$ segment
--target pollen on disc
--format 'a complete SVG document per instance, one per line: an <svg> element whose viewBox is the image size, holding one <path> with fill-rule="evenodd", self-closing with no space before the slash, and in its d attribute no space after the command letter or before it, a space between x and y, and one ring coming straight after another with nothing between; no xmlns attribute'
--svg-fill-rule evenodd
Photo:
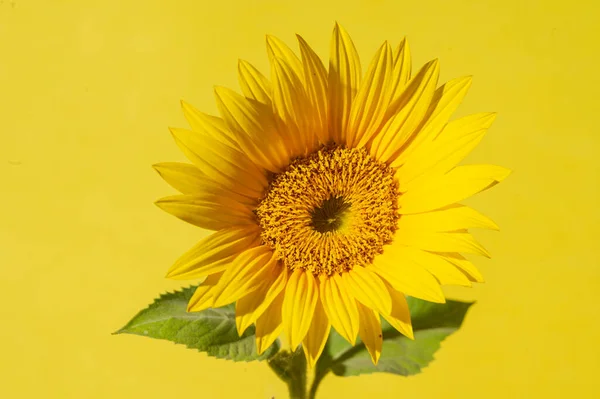
<svg viewBox="0 0 600 399"><path fill-rule="evenodd" d="M345 148L338 146L326 146L307 156L294 160L286 170L274 176L266 193L255 210L261 229L261 240L276 251L282 262L291 270L302 268L317 275L339 273L349 270L358 265L366 265L372 262L375 256L383 251L383 246L391 241L396 228L398 218L397 203L399 193L392 169L384 163L373 160L364 148Z"/></svg>

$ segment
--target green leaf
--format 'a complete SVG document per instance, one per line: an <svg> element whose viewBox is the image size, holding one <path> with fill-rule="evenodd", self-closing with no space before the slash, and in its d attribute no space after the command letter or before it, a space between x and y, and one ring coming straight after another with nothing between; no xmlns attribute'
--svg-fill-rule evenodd
<svg viewBox="0 0 600 399"><path fill-rule="evenodd" d="M387 372L407 376L419 373L425 367L434 359L434 354L440 347L441 342L460 327L467 312L472 303L453 301L448 301L444 304L438 304L424 301L413 298L408 298L415 338L411 340L403 336L386 322L382 320L383 340L382 353L377 365L373 365L370 357L364 345L359 342L354 348L332 329L332 331L322 358L317 366L317 381L330 371L339 376L352 376L377 372Z"/></svg>
<svg viewBox="0 0 600 399"><path fill-rule="evenodd" d="M125 326L115 334L128 333L166 340L205 352L211 356L238 361L247 361L268 359L278 351L278 343L276 342L260 356L256 351L254 327L248 328L242 336L238 336L235 321L235 308L233 304L220 308L188 313L185 308L196 287L191 287L172 293L163 294L147 308L141 311Z"/></svg>

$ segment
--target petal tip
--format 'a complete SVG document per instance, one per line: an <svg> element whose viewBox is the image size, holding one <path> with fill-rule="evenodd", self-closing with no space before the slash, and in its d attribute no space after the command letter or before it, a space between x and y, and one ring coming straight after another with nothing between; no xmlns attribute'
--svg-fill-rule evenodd
<svg viewBox="0 0 600 399"><path fill-rule="evenodd" d="M172 127L168 127L169 131L174 138L177 139L177 136L181 133L181 129L176 128Z"/></svg>
<svg viewBox="0 0 600 399"><path fill-rule="evenodd" d="M265 37L265 41L267 45L268 48L272 47L274 43L276 40L275 36L270 34L266 34Z"/></svg>
<svg viewBox="0 0 600 399"><path fill-rule="evenodd" d="M165 278L170 279L177 274L174 269L174 267L171 267L167 272L165 275Z"/></svg>
<svg viewBox="0 0 600 399"><path fill-rule="evenodd" d="M168 272L165 276L166 279L179 281L184 280L189 280L189 278L184 275L183 276L178 272Z"/></svg>
<svg viewBox="0 0 600 399"><path fill-rule="evenodd" d="M178 260L171 266L165 275L165 278L175 280L186 280L185 275L182 279L182 274L184 274L185 274L185 271L182 273L182 266L186 266L183 263Z"/></svg>
<svg viewBox="0 0 600 399"><path fill-rule="evenodd" d="M215 94L219 99L225 95L229 90L226 87L218 85L216 85L212 87Z"/></svg>
<svg viewBox="0 0 600 399"><path fill-rule="evenodd" d="M262 338L257 336L256 339L256 346L257 354L260 355L266 350L266 347L263 347L262 340Z"/></svg>
<svg viewBox="0 0 600 399"><path fill-rule="evenodd" d="M339 35L343 35L345 32L345 30L341 24L337 21L335 21L334 28L334 34Z"/></svg>
<svg viewBox="0 0 600 399"><path fill-rule="evenodd" d="M380 353L378 352L373 355L375 356L371 355L371 357L372 361L375 366L378 364L378 361L380 357Z"/></svg>
<svg viewBox="0 0 600 399"><path fill-rule="evenodd" d="M473 79L473 75L467 75L460 78L460 82L462 86L466 87L466 89L470 88L471 84L472 86Z"/></svg>
<svg viewBox="0 0 600 399"><path fill-rule="evenodd" d="M241 337L244 332L247 328L246 323L242 323L242 317L237 317L235 318L236 324L236 328L238 335L239 336Z"/></svg>
<svg viewBox="0 0 600 399"><path fill-rule="evenodd" d="M188 302L186 309L186 313L187 312L189 313L195 311L193 310L195 305L195 304L191 302Z"/></svg>
<svg viewBox="0 0 600 399"><path fill-rule="evenodd" d="M412 340L414 340L414 333L413 329L412 324L408 324L405 331L401 331L402 334L408 338Z"/></svg>
<svg viewBox="0 0 600 399"><path fill-rule="evenodd" d="M441 289L441 287L439 287L439 291L436 292L431 294L431 296L427 300L434 303L439 303L443 304L446 303L446 299Z"/></svg>
<svg viewBox="0 0 600 399"><path fill-rule="evenodd" d="M498 113L496 112L490 112L489 111L487 119L488 117L487 127L489 128L496 119L498 115Z"/></svg>
<svg viewBox="0 0 600 399"><path fill-rule="evenodd" d="M501 181L505 179L513 173L514 172L510 169L506 168L502 168L503 170L503 172L499 178L502 179L497 181Z"/></svg>

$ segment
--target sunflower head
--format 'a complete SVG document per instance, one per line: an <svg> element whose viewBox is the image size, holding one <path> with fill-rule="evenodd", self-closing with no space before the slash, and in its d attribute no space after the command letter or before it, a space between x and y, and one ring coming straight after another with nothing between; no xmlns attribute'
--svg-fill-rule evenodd
<svg viewBox="0 0 600 399"><path fill-rule="evenodd" d="M364 148L347 148L333 145L319 149L305 157L296 159L271 182L268 192L260 202L255 212L261 229L262 241L278 253L283 265L291 270L302 269L316 276L338 274L345 272L356 266L365 266L371 263L376 255L383 252L383 245L391 242L398 220L397 207L398 192L392 169L383 163L375 162Z"/></svg>
<svg viewBox="0 0 600 399"><path fill-rule="evenodd" d="M413 335L405 294L433 302L445 302L440 284L469 285L484 279L462 253L490 255L468 232L469 228L498 228L491 220L458 202L496 184L510 173L506 169L488 165L456 166L479 142L495 117L490 112L449 120L470 86L471 77L454 79L438 87L439 63L434 59L412 74L409 47L404 39L395 50L384 41L363 75L359 57L349 36L337 23L333 31L328 68L299 35L300 57L278 39L267 35L267 51L271 66L269 79L246 61L239 61L238 70L242 94L218 86L215 91L220 117L208 115L183 102L183 111L192 129L170 129L176 142L192 163L163 163L154 166L163 178L181 193L156 201L162 209L194 225L214 231L177 260L167 277L179 279L205 278L189 302L188 311L197 311L236 302L236 322L239 334L255 323L258 353L264 352L283 331L292 349L301 344L310 366L318 360L332 327L353 345L359 334L376 364L382 349L381 316L410 339Z"/></svg>

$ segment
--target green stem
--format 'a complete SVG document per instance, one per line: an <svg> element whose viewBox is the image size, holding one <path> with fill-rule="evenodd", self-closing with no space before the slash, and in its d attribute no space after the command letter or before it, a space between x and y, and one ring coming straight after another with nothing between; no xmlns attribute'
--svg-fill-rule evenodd
<svg viewBox="0 0 600 399"><path fill-rule="evenodd" d="M308 392L307 367L305 357L301 350L297 350L295 353L286 352L280 352L267 361L270 367L288 386L290 397L290 399L307 399Z"/></svg>
<svg viewBox="0 0 600 399"><path fill-rule="evenodd" d="M307 394L306 379L304 374L299 378L288 381L288 387L290 399L307 399Z"/></svg>
<svg viewBox="0 0 600 399"><path fill-rule="evenodd" d="M322 371L321 371L317 368L318 369L314 370L312 375L314 376L312 382L306 387L310 387L310 389L308 393L307 399L315 399L316 397L316 393L320 383L325 376L326 376L329 371L330 370Z"/></svg>

